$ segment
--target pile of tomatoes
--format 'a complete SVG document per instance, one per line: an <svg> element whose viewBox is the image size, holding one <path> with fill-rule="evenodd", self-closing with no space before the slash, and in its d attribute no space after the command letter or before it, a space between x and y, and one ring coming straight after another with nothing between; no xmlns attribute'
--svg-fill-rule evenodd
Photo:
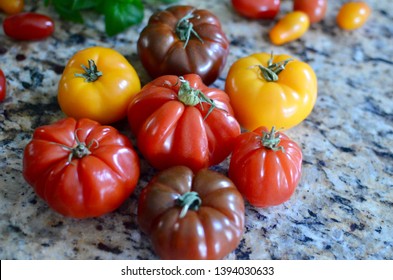
<svg viewBox="0 0 393 280"><path fill-rule="evenodd" d="M127 120L138 150L146 161L158 172L141 192L138 203L138 222L142 231L149 235L156 253L163 259L221 259L238 247L244 230L245 210L244 199L256 207L267 207L281 204L291 197L301 178L302 152L299 146L282 132L301 123L312 112L317 96L317 78L312 68L306 63L284 54L257 53L241 58L231 65L223 90L211 86L224 68L229 51L229 42L217 17L209 11L189 6L172 6L151 16L137 43L140 60L153 80L142 87L137 72L124 56L112 49L101 47L91 47L75 53L66 66L58 85L58 104L67 117L55 123L38 127L24 150L23 165L23 177L52 209L65 216L80 218L96 217L115 210L129 197L137 185L140 174L140 159L130 140L110 125L123 119ZM228 176L209 169L229 158ZM232 1L239 11L251 10L240 3L260 3L269 1ZM273 18L277 12L263 10L260 14Z"/></svg>
<svg viewBox="0 0 393 280"><path fill-rule="evenodd" d="M318 22L324 19L327 9L328 0L293 0L293 11L286 14L279 20L269 32L269 36L272 43L276 45L281 45L295 40L301 37L309 29L310 25ZM281 1L279 0L231 0L233 8L241 15L250 19L267 19L272 20L279 14ZM348 2L343 5L337 13L336 21L339 27L345 30L353 30L362 26L367 20L371 12L370 7L364 2L359 1L357 2Z"/></svg>

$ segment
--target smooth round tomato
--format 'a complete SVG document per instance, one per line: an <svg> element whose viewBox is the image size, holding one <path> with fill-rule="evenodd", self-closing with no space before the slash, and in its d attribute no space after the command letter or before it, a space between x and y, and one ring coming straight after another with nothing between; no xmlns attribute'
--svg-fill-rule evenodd
<svg viewBox="0 0 393 280"><path fill-rule="evenodd" d="M301 11L305 12L308 16L310 20L310 23L315 23L321 21L325 16L327 9L327 0L294 0L293 3L293 10L296 11Z"/></svg>
<svg viewBox="0 0 393 280"><path fill-rule="evenodd" d="M163 259L222 259L239 245L244 229L245 210L243 198L231 180L219 173L207 169L203 169L194 174L189 168L182 166L177 166L165 170L156 175L141 192L138 203L138 222L141 230L150 236L153 247L158 256Z"/></svg>
<svg viewBox="0 0 393 280"><path fill-rule="evenodd" d="M239 59L230 67L225 86L225 90L230 97L232 107L241 126L249 130L253 130L260 126L265 126L270 129L275 126L281 129L288 129L298 124L306 118L311 112L315 104L317 96L317 78L313 70L308 64L293 58L287 55L273 55L265 53L256 53Z"/></svg>
<svg viewBox="0 0 393 280"><path fill-rule="evenodd" d="M125 57L115 50L109 48L99 47L90 47L77 52L69 61L66 66L59 83L58 90L58 101L62 111L68 116L76 118L88 118L99 122L102 124L109 124L123 119L126 115L128 105L131 99L141 89L140 80L135 70Z"/></svg>
<svg viewBox="0 0 393 280"><path fill-rule="evenodd" d="M142 154L152 166L160 170L177 165L184 165L189 167L194 171L220 163L229 155L232 150L234 140L240 133L240 127L233 114L228 95L223 91L216 88L208 88L197 74L191 74L179 77L170 75L158 78L149 83L131 100L128 110L128 120L132 131L137 138L137 146Z"/></svg>
<svg viewBox="0 0 393 280"><path fill-rule="evenodd" d="M49 17L45 15L31 12L24 13L20 13L13 15L9 16L3 20L3 28L6 35L16 40L41 40L46 38L50 36L54 31L55 26L53 20Z"/></svg>
<svg viewBox="0 0 393 280"><path fill-rule="evenodd" d="M0 10L4 11L7 14L16 14L22 12L22 11L24 8L24 0L0 0Z"/></svg>
<svg viewBox="0 0 393 280"><path fill-rule="evenodd" d="M354 30L359 28L364 25L371 13L371 8L364 2L349 2L342 5L337 15L336 20L339 27L345 30Z"/></svg>
<svg viewBox="0 0 393 280"><path fill-rule="evenodd" d="M248 18L255 19L273 19L278 13L280 9L280 0L251 0L253 1L247 0L231 0L232 4L234 8L239 14Z"/></svg>
<svg viewBox="0 0 393 280"><path fill-rule="evenodd" d="M214 82L222 71L224 69L229 51L229 42L222 28L219 20L214 14L207 10L201 9L197 9L191 6L172 6L165 10L157 12L151 16L146 27L141 32L137 44L138 54L143 65L152 78L156 78L165 75L175 75L179 76L187 74L198 74L202 79L204 83L208 85Z"/></svg>
<svg viewBox="0 0 393 280"><path fill-rule="evenodd" d="M5 99L6 93L6 78L2 70L0 68L0 102L1 102Z"/></svg>
<svg viewBox="0 0 393 280"><path fill-rule="evenodd" d="M275 26L270 30L269 35L271 42L276 45L281 45L298 39L303 36L305 32L309 29L310 23L309 18L307 14L301 11L294 11L287 14L277 22Z"/></svg>
<svg viewBox="0 0 393 280"><path fill-rule="evenodd" d="M34 131L32 140L28 143L24 151L23 164L23 175L25 179L34 189L38 196L47 202L49 206L62 215L78 218L96 217L112 211L119 207L129 196L136 186L140 174L139 159L129 140L114 128L109 126L103 126L96 122L88 119L82 119L78 121L72 118L67 118L52 124L39 127Z"/></svg>
<svg viewBox="0 0 393 280"><path fill-rule="evenodd" d="M288 200L294 192L300 180L301 176L302 153L300 147L286 135L282 133L274 131L274 128L270 131L263 127L259 127L253 131L242 134L238 138L231 157L229 171L229 177L250 204L257 207L265 207L278 205Z"/></svg>

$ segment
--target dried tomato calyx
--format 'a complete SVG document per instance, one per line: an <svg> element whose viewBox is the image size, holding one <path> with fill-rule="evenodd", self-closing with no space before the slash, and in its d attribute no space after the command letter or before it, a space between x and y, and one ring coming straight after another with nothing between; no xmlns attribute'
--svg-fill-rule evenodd
<svg viewBox="0 0 393 280"><path fill-rule="evenodd" d="M204 119L206 119L210 114L216 107L215 101L209 98L201 91L190 86L189 82L182 77L178 77L181 84L178 93L178 99L183 103L188 106L195 106L199 104L203 107L202 103L206 103L210 105L210 107Z"/></svg>
<svg viewBox="0 0 393 280"><path fill-rule="evenodd" d="M179 218L184 218L188 211L189 210L197 211L200 208L202 201L199 196L197 192L193 192L191 191L186 193L185 193L178 198L177 198L176 202L178 206L182 207L182 209L180 213Z"/></svg>
<svg viewBox="0 0 393 280"><path fill-rule="evenodd" d="M89 59L88 62L88 67L82 64L81 66L82 68L85 72L83 73L74 73L75 77L81 77L85 79L85 82L93 82L103 75L102 72L98 71L97 67L94 61L95 60Z"/></svg>
<svg viewBox="0 0 393 280"><path fill-rule="evenodd" d="M278 151L279 150L283 152L285 152L284 147L280 146L279 145L280 141L281 141L277 131L275 131L275 127L273 126L270 132L263 132L263 134L261 138L262 145L265 147L274 151Z"/></svg>
<svg viewBox="0 0 393 280"><path fill-rule="evenodd" d="M186 48L187 45L191 36L194 35L199 40L203 43L202 39L199 35L194 29L193 25L189 20L193 18L198 18L198 16L193 15L194 10L191 10L191 11L178 21L176 27L175 31L180 40L184 42L184 44L183 48Z"/></svg>
<svg viewBox="0 0 393 280"><path fill-rule="evenodd" d="M259 68L261 76L267 81L270 82L274 82L278 80L278 74L283 71L288 63L294 59L290 58L279 62L273 63L273 53L268 61L267 67L266 67L262 65L257 65L255 66Z"/></svg>

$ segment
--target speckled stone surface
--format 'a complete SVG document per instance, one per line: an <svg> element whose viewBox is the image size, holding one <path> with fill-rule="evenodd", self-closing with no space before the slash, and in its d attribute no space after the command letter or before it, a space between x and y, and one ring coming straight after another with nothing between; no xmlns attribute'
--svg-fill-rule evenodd
<svg viewBox="0 0 393 280"><path fill-rule="evenodd" d="M336 27L335 16L340 5L346 1L330 1L325 21L314 25L300 40L278 47L270 44L267 34L274 21L249 21L235 14L228 1L187 0L179 2L211 10L221 19L223 27L231 42L231 51L226 68L214 85L222 89L229 66L238 58L256 52L287 53L309 63L317 73L319 85L318 100L312 113L304 122L286 133L303 148L304 158L302 179L293 197L282 205L265 209L259 209L246 204L246 223L244 237L236 250L226 257L230 259L393 259L393 40L393 14L390 0L368 1L373 10L370 20L360 29L349 33ZM139 231L136 221L137 198L141 190L155 173L144 160L140 182L134 194L116 211L98 218L82 220L66 218L54 212L32 191L21 175L23 150L36 127L53 122L64 117L57 103L57 85L65 64L76 51L92 45L108 46L121 52L137 69L143 83L150 81L137 58L136 45L138 35L152 12L160 7L147 5L144 22L113 38L108 38L104 33L103 19L85 13L86 23L82 25L61 21L53 10L43 7L40 1L27 1L26 9L51 15L56 20L56 30L52 37L40 42L16 42L7 38L0 30L0 65L7 77L7 97L0 107L0 259L156 259L148 238ZM283 1L280 16L291 10L291 1ZM114 125L131 137L125 121ZM228 164L227 160L214 169L226 174ZM5 17L1 13L0 22Z"/></svg>

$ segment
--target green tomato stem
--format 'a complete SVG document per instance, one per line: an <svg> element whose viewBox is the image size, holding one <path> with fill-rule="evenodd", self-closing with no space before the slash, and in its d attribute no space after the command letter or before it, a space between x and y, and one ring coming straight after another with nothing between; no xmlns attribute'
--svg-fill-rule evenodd
<svg viewBox="0 0 393 280"><path fill-rule="evenodd" d="M256 65L259 69L262 76L266 81L270 82L274 82L278 81L278 76L285 68L288 63L294 59L290 58L279 62L273 63L273 54L271 54L271 58L269 59L267 67L266 67L262 65Z"/></svg>
<svg viewBox="0 0 393 280"><path fill-rule="evenodd" d="M199 40L203 43L202 39L199 35L194 29L193 25L189 20L193 18L198 18L193 15L194 10L191 10L191 11L178 21L175 31L180 40L184 42L183 48L186 48L187 45L191 36L194 35Z"/></svg>
<svg viewBox="0 0 393 280"><path fill-rule="evenodd" d="M281 141L277 131L275 131L275 127L273 126L270 132L263 132L263 134L261 138L262 145L265 147L274 151L279 151L285 152L285 151L284 147L280 146L279 145L280 141Z"/></svg>
<svg viewBox="0 0 393 280"><path fill-rule="evenodd" d="M177 205L181 207L182 207L182 209L180 213L179 218L184 218L189 210L197 211L200 208L202 201L199 196L197 192L187 192L180 196L176 201Z"/></svg>
<svg viewBox="0 0 393 280"><path fill-rule="evenodd" d="M82 69L86 72L82 73L74 73L75 77L81 77L85 79L85 82L93 82L103 75L102 72L98 71L97 67L94 61L95 60L89 59L88 62L88 67L84 66L86 65L81 65Z"/></svg>
<svg viewBox="0 0 393 280"><path fill-rule="evenodd" d="M215 101L209 98L201 91L190 86L189 82L182 77L178 77L181 84L178 93L178 99L183 103L188 106L195 106L199 103L202 107L202 103L206 103L210 105L210 107L204 119L206 119L210 114L216 107Z"/></svg>

